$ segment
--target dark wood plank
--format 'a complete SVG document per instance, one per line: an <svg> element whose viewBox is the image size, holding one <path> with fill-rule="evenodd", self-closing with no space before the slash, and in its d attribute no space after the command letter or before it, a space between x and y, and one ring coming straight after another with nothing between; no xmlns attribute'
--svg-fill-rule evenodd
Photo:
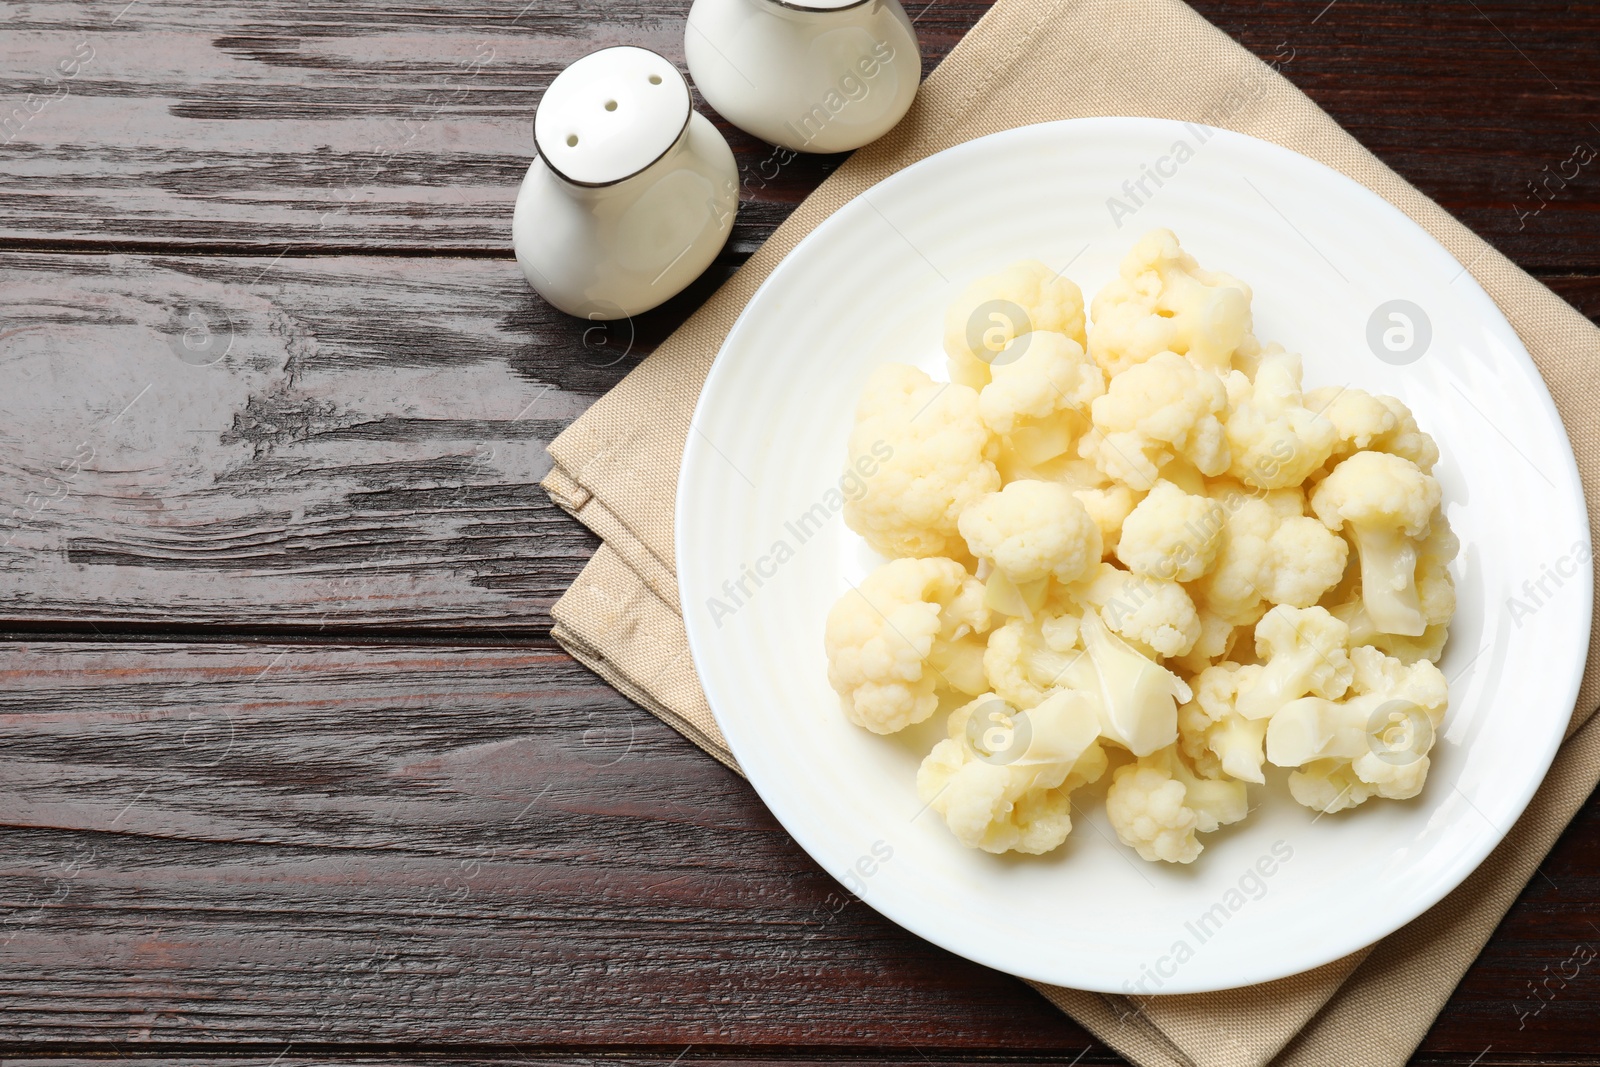
<svg viewBox="0 0 1600 1067"><path fill-rule="evenodd" d="M118 1060L157 1059L170 1067L357 1067L511 1067L515 1065L590 1067L619 1064L629 1067L772 1067L843 1067L870 1064L874 1067L954 1067L971 1064L1002 1064L1006 1067L1102 1067L1125 1067L1125 1061L1102 1047L1080 1048L1076 1053L992 1055L930 1048L909 1051L892 1049L826 1050L780 1047L756 1050L690 1044L680 1047L603 1049L520 1045L507 1045L503 1049L453 1048L429 1052L412 1049L371 1051L340 1046L326 1047L286 1042L271 1048L256 1047L204 1055L187 1048L146 1051L136 1045L121 1045ZM6 1056L6 1067L105 1067L106 1059L72 1054L65 1056ZM1563 1061L1562 1067L1594 1067L1600 1060ZM1533 1067L1533 1061L1485 1061L1479 1067L1515 1062L1520 1067ZM1466 1060L1444 1060L1438 1067L1472 1067Z"/></svg>
<svg viewBox="0 0 1600 1067"><path fill-rule="evenodd" d="M469 626L510 631L542 630L550 605L594 549L593 537L553 507L537 483L549 467L543 444L631 366L659 333L648 317L626 330L585 339L532 294L511 261L490 259L72 256L0 254L0 372L8 386L0 404L0 616L37 623L150 622L334 629L354 623L388 628Z"/></svg>
<svg viewBox="0 0 1600 1067"><path fill-rule="evenodd" d="M141 0L116 19L118 4L73 11L22 3L0 4L9 33L0 45L0 97L57 96L15 131L0 160L0 242L105 247L109 242L259 249L504 250L515 189L530 159L529 122L544 85L570 60L604 44L637 42L682 63L683 4L666 9L640 0L615 0L581 9L494 3L482 0L442 7L426 0L354 8L329 0L192 5L171 0ZM1526 267L1600 270L1600 177L1593 162L1572 182L1551 184L1550 205L1539 212L1529 186L1568 159L1578 141L1600 146L1595 121L1600 75L1582 42L1600 39L1600 4L1565 0L1336 0L1201 0L1195 6L1261 56L1279 59L1285 73L1388 162ZM803 158L763 178L767 147L723 124L741 162L745 202L733 248L746 251L771 230L838 160ZM980 0L910 4L930 68L988 6ZM83 47L94 52L60 87L46 78Z"/></svg>
<svg viewBox="0 0 1600 1067"><path fill-rule="evenodd" d="M117 1061L156 1060L171 1067L388 1067L510 1067L514 1065L565 1065L585 1067L619 1064L629 1067L772 1067L841 1067L870 1064L876 1067L955 1067L968 1064L1001 1065L1005 1067L1100 1067L1105 1064L1126 1067L1126 1062L1102 1046L1052 1055L965 1053L931 1047L904 1052L892 1049L866 1048L844 1051L784 1048L754 1050L695 1045L659 1048L595 1049L516 1045L498 1049L456 1048L434 1051L410 1049L373 1051L339 1046L321 1048L288 1042L275 1046L222 1051L208 1056L186 1049L157 1048L147 1052L135 1045L120 1045ZM1600 1056L1555 1056L1490 1053L1480 1058L1454 1054L1420 1054L1411 1061L1415 1067L1600 1067ZM6 1057L7 1067L104 1067L107 1058L80 1054Z"/></svg>
<svg viewBox="0 0 1600 1067"><path fill-rule="evenodd" d="M0 246L109 244L278 249L290 243L311 250L506 250L515 191L532 158L531 119L545 85L572 60L607 44L637 44L657 50L682 67L685 4L664 8L647 0L613 0L585 7L476 0L445 5L429 0L351 6L335 0L293 0L197 5L176 0L140 0L119 18L113 5L69 14L24 3L0 3L0 17L11 32L0 43L0 98L51 100L14 127L0 160ZM840 157L808 157L785 163L773 177L769 147L717 118L741 164L744 200L731 248L744 253L755 247L838 162ZM989 6L980 0L913 6L927 69L931 69ZM51 81L63 61L77 73Z"/></svg>
<svg viewBox="0 0 1600 1067"><path fill-rule="evenodd" d="M1247 3L1235 0L1194 0L1192 6L1263 58L1280 57L1283 72L1375 154L1525 268L1600 268L1600 155L1600 72L1590 60L1600 33L1600 5L1590 0L1319 0ZM1588 148L1589 163L1573 162L1576 147Z"/></svg>
<svg viewBox="0 0 1600 1067"><path fill-rule="evenodd" d="M746 785L552 649L41 644L7 649L0 671L0 1050L44 1042L185 1043L309 1042L713 1046L1002 1048L1075 1055L1089 1044L1083 1033L1019 982L961 961L901 931L849 896L790 841Z"/></svg>
<svg viewBox="0 0 1600 1067"><path fill-rule="evenodd" d="M901 931L846 895L789 840L748 787L551 648L326 647L267 643L210 645L42 643L7 649L0 673L0 1052L107 1042L121 1054L187 1045L340 1044L618 1046L695 1047L723 1056L757 1046L802 1062L863 1050L1075 1056L1090 1044L1086 1035L1020 983L952 957ZM1478 1054L1494 1034L1503 1050L1540 1054L1579 1051L1600 1025L1600 971L1586 971L1516 1030L1518 998L1582 944L1600 944L1600 803L1592 803L1531 886L1424 1046L1429 1055Z"/></svg>

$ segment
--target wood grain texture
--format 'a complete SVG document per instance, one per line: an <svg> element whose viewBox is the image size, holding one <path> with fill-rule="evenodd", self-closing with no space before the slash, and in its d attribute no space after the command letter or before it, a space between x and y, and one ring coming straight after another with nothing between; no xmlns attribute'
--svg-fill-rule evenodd
<svg viewBox="0 0 1600 1067"><path fill-rule="evenodd" d="M0 677L0 1055L39 1044L113 1043L121 1054L190 1045L433 1046L635 1046L643 1063L689 1043L721 1059L746 1048L806 1063L878 1050L902 1062L912 1053L1075 1056L1089 1039L1018 982L957 959L901 931L846 894L787 838L751 790L552 648L333 647L266 643L195 645L43 642L9 650ZM1481 1053L1486 1022L1509 1034L1522 1013L1515 1049L1527 1053L1575 1051L1600 1024L1600 972L1582 974L1540 1001L1527 991L1573 954L1573 929L1600 911L1600 805L1592 805L1560 844L1429 1039L1431 1053Z"/></svg>
<svg viewBox="0 0 1600 1067"><path fill-rule="evenodd" d="M1242 3L1229 0L1196 0L1191 6L1261 56L1289 55L1281 71L1379 157L1527 270L1600 267L1600 232L1593 219L1600 206L1600 160L1567 168L1571 181L1559 177L1577 145L1600 146L1600 70L1592 61L1600 31L1600 3L1588 0L1322 0Z"/></svg>
<svg viewBox="0 0 1600 1067"><path fill-rule="evenodd" d="M0 161L0 190L11 202L0 221L0 243L179 245L254 249L507 250L515 191L532 157L531 119L544 86L576 56L620 42L653 48L681 67L686 6L632 0L575 6L478 0L443 7L429 0L353 6L333 0L299 0L211 5L141 0L118 19L116 7L0 3L0 18L10 31L0 43L1 96L17 98L27 113L0 134L11 138ZM730 248L748 253L837 162L839 157L808 157L785 164L778 179L763 177L770 147L718 120L745 171L744 200ZM942 1L919 13L917 25L929 69L989 5Z"/></svg>
<svg viewBox="0 0 1600 1067"><path fill-rule="evenodd" d="M639 358L597 327L587 344L530 292L512 261L470 259L0 255L0 373L8 385L0 425L0 612L9 620L294 626L302 628L460 626L527 631L546 627L549 607L593 550L594 539L552 505L536 484L549 467L543 445Z"/></svg>
<svg viewBox="0 0 1600 1067"><path fill-rule="evenodd" d="M428 0L405 0L376 7L312 0L196 5L166 0L140 0L117 18L120 5L0 3L7 34L0 42L0 94L25 106L0 159L0 192L7 193L0 242L102 247L115 242L257 249L506 250L511 199L531 156L530 119L544 86L571 59L603 45L626 42L655 48L681 66L684 6L617 0L577 7L475 0L442 8ZM1600 39L1600 5L1589 0L1335 0L1199 0L1196 8L1259 55L1278 58L1285 73L1380 156L1525 267L1599 269L1600 161L1571 181L1548 181L1580 141L1600 146L1600 74L1585 43ZM731 249L747 253L835 163L834 157L802 158L763 178L768 147L720 122L741 163L744 205ZM983 2L909 4L930 69L988 6Z"/></svg>
<svg viewBox="0 0 1600 1067"><path fill-rule="evenodd" d="M681 1046L608 1048L515 1044L490 1047L453 1046L442 1048L373 1049L287 1042L227 1048L212 1055L197 1054L185 1046L137 1046L126 1043L108 1057L73 1048L60 1055L6 1055L5 1067L103 1067L108 1062L157 1062L174 1067L423 1067L504 1067L536 1065L587 1067L620 1064L630 1067L774 1067L850 1067L867 1064L884 1067L956 1067L960 1065L1002 1065L1006 1067L1126 1067L1126 1062L1102 1046L1088 1046L1075 1052L990 1054L925 1046L905 1052L889 1049L840 1050L790 1047L742 1048L688 1044ZM1412 1067L1600 1067L1600 1057L1587 1054L1553 1057L1532 1054L1481 1052L1479 1056L1420 1052L1410 1061Z"/></svg>
<svg viewBox="0 0 1600 1067"><path fill-rule="evenodd" d="M1125 1061L1101 1046L1054 1054L981 1054L928 1046L905 1053L889 1049L865 1049L854 1052L790 1047L755 1049L695 1045L606 1049L512 1044L488 1049L456 1046L446 1049L369 1050L286 1042L277 1045L234 1048L214 1056L188 1055L183 1047L154 1047L149 1058L174 1067L330 1067L495 1067L559 1065L586 1067L621 1064L631 1067L773 1067L843 1067L866 1064L882 1067L951 1067L958 1065L1003 1065L1007 1067L1099 1067L1104 1064L1125 1067ZM1490 1053L1477 1056L1420 1052L1412 1061L1413 1067L1600 1067L1600 1057L1584 1054L1556 1059L1535 1055ZM6 1067L104 1067L108 1059L77 1052L61 1056L5 1056ZM122 1045L117 1057L125 1061L141 1055L133 1045Z"/></svg>
<svg viewBox="0 0 1600 1067"><path fill-rule="evenodd" d="M38 1042L346 1042L876 1046L1083 1051L1088 1039L1018 982L956 959L895 928L845 893L789 840L749 788L555 650L40 644L8 651L0 679L0 1048Z"/></svg>

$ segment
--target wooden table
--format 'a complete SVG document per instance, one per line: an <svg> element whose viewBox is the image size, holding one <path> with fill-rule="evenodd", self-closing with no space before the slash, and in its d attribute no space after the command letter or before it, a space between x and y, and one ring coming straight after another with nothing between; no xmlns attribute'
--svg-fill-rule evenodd
<svg viewBox="0 0 1600 1067"><path fill-rule="evenodd" d="M922 944L856 903L834 913L831 881L788 839L745 784L574 664L549 638L549 608L597 544L539 490L547 441L639 361L757 246L838 159L801 159L774 169L765 146L726 127L745 179L737 231L723 258L691 291L624 330L586 332L528 291L509 253L510 202L530 155L530 120L544 84L570 60L602 44L642 43L680 62L684 4L289 0L214 2L1 3L0 254L0 539L0 826L0 1053L8 1062L68 1065L113 1056L189 1064L824 1063L1120 1062L1024 986ZM1201 11L1286 74L1399 171L1591 316L1600 313L1600 161L1552 182L1579 143L1600 146L1600 3L1204 0ZM1419 1064L1600 1064L1600 968L1548 982L1600 942L1600 804L1590 803L1530 885L1423 1044ZM934 0L916 20L930 68L984 11L982 2Z"/></svg>

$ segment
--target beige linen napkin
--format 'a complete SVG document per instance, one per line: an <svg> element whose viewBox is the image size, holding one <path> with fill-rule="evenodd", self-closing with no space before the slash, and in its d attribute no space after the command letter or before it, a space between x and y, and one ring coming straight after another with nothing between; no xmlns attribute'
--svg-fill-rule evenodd
<svg viewBox="0 0 1600 1067"><path fill-rule="evenodd" d="M599 533L605 543L554 609L557 639L601 676L729 766L737 769L700 690L686 645L673 568L673 506L680 459L696 398L722 340L758 285L801 238L858 192L927 155L987 133L1045 120L1096 115L1146 115L1209 123L1277 142L1351 175L1405 211L1463 262L1508 316L1543 372L1574 444L1591 512L1600 496L1600 330L1383 165L1297 89L1177 0L1001 0L926 81L911 111L891 135L859 151L803 203L752 259L661 347L549 446L556 465L544 483L553 499ZM1480 869L1437 907L1372 948L1311 972L1271 983L1213 994L1129 998L1040 986L1043 995L1142 1067L1257 1067L1261 1064L1374 1066L1403 1064L1536 866L1600 779L1600 720L1589 722L1600 688L1594 643L1568 739L1529 810Z"/></svg>

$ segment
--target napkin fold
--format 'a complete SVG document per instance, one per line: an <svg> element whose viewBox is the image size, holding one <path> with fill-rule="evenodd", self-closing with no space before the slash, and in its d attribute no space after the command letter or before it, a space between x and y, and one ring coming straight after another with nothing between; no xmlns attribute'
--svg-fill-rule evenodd
<svg viewBox="0 0 1600 1067"><path fill-rule="evenodd" d="M556 640L622 693L673 726L728 767L738 770L700 688L687 647L674 573L673 509L680 460L696 399L722 341L757 287L797 242L856 194L923 157L987 133L1043 121L1098 115L1148 115L1225 127L1284 145L1341 171L1388 199L1431 233L1463 263L1507 316L1542 371L1572 440L1594 525L1600 487L1600 330L1389 169L1296 88L1178 0L1000 0L926 80L910 112L887 137L857 152L807 199L744 266L653 354L549 446L555 464L544 484L552 499L597 532L605 543L554 608ZM1436 907L1375 946L1309 972L1269 983L1210 994L1132 997L1038 985L1048 999L1140 1067L1390 1067L1405 1063L1513 900L1600 779L1600 720L1590 721L1600 694L1600 644L1593 641L1567 739L1529 809L1480 868Z"/></svg>

